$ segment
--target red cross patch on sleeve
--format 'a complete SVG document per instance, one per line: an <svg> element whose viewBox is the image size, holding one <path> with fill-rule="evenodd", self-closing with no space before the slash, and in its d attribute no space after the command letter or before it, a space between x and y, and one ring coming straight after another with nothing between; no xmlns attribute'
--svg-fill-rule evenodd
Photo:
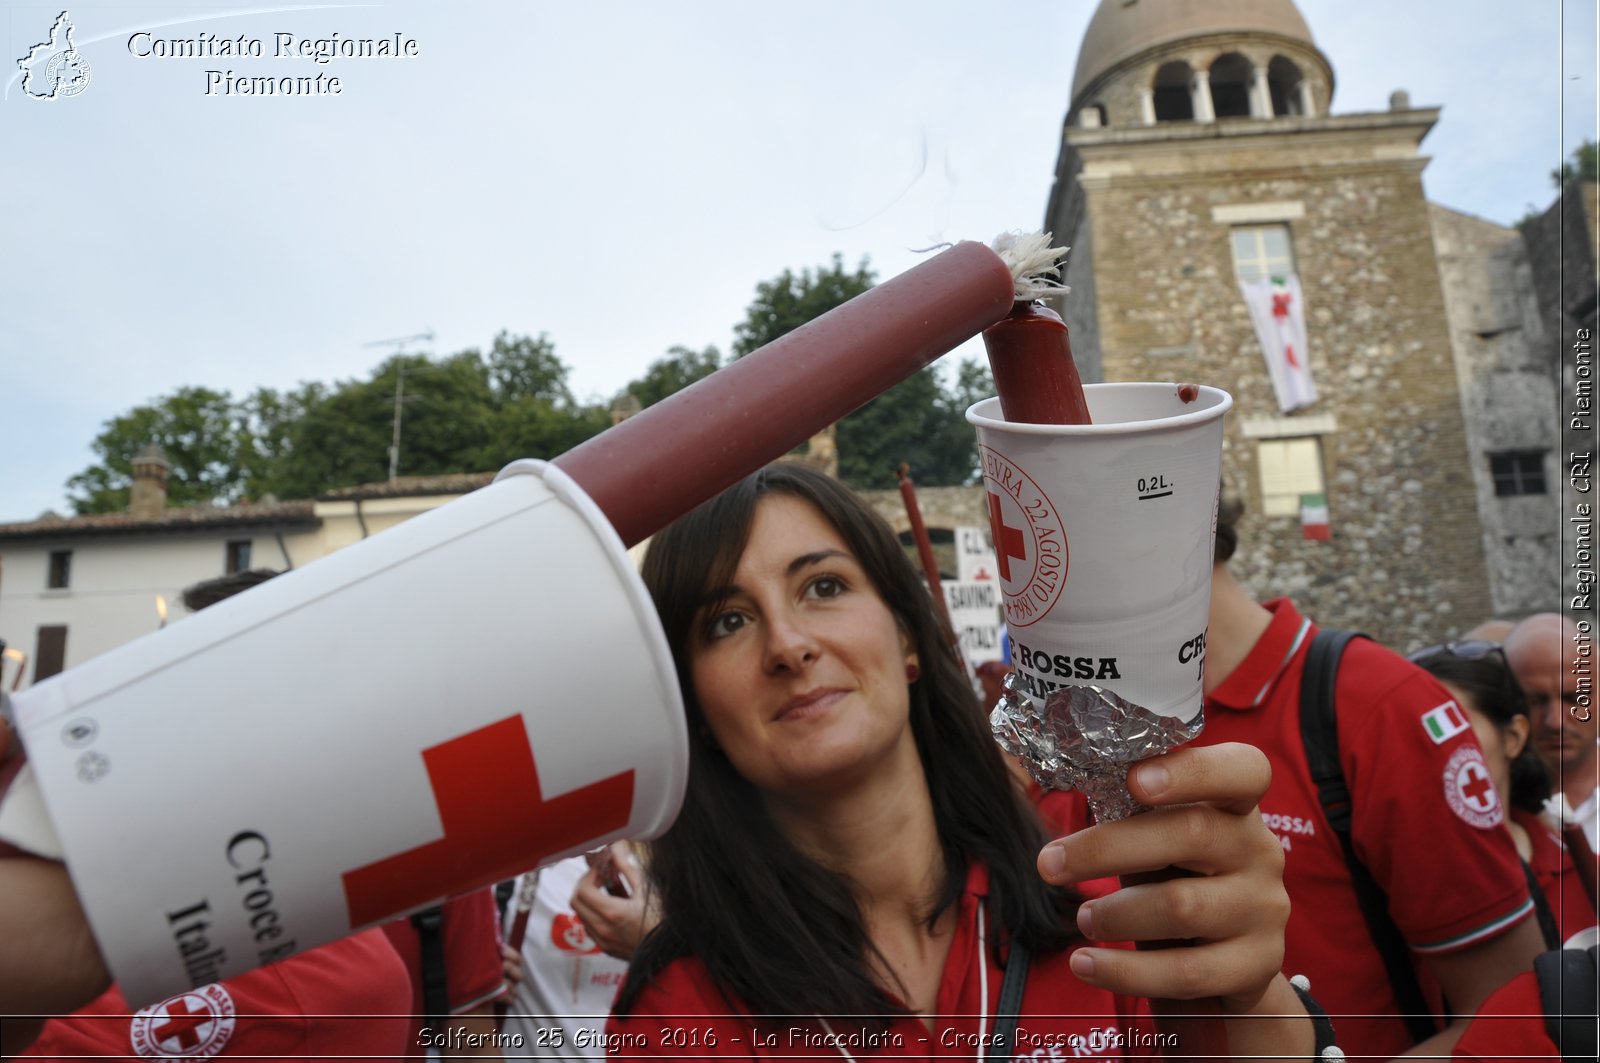
<svg viewBox="0 0 1600 1063"><path fill-rule="evenodd" d="M1503 809L1480 750L1474 745L1463 745L1452 754L1443 773L1443 789L1448 804L1457 817L1475 827L1486 830L1499 827L1503 821Z"/></svg>

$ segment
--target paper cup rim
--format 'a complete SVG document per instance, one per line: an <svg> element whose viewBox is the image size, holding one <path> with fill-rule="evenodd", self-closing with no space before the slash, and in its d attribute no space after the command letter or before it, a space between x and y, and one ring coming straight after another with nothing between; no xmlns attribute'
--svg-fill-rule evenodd
<svg viewBox="0 0 1600 1063"><path fill-rule="evenodd" d="M998 397L985 398L969 407L965 415L968 422L978 428L1041 436L1075 436L1137 434L1159 429L1170 429L1202 424L1221 418L1233 405L1232 395L1221 389L1204 385L1195 385L1199 393L1195 403L1206 402L1202 407L1169 416L1137 420L1077 425L1041 424L1009 422L1000 417ZM1092 400L1095 392L1124 391L1144 392L1153 396L1172 394L1181 385L1176 382L1111 382L1084 385L1086 396Z"/></svg>
<svg viewBox="0 0 1600 1063"><path fill-rule="evenodd" d="M654 604L614 527L595 503L575 480L554 464L538 459L525 458L511 462L496 475L495 482L516 475L536 475L555 496L570 505L590 526L605 548L605 553L637 613L646 619L641 633L649 643L656 662L656 676L662 692L661 706L669 716L668 737L671 748L666 751L671 763L680 766L669 783L667 797L650 821L637 825L627 836L641 841L659 837L674 822L686 791L688 758L687 719L671 651Z"/></svg>

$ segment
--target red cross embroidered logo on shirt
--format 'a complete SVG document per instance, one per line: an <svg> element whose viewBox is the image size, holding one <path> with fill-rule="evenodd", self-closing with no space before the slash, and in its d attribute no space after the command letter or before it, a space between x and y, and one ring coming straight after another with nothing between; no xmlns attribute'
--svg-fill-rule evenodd
<svg viewBox="0 0 1600 1063"><path fill-rule="evenodd" d="M353 929L509 878L550 856L627 827L633 805L634 773L631 769L546 800L535 759L521 716L512 716L424 750L422 754L443 827L443 837L345 873L342 877Z"/></svg>
<svg viewBox="0 0 1600 1063"><path fill-rule="evenodd" d="M214 983L174 997L137 1013L130 1019L129 1044L141 1058L148 1060L177 1059L203 1061L216 1057L228 1044L236 1028L237 1016L233 999L222 985Z"/></svg>
<svg viewBox="0 0 1600 1063"><path fill-rule="evenodd" d="M1464 744L1457 747L1451 755L1443 773L1444 795L1452 811L1458 818L1479 829L1497 828L1503 821L1503 809L1479 748L1471 744Z"/></svg>
<svg viewBox="0 0 1600 1063"><path fill-rule="evenodd" d="M166 1005L164 1018L152 1025L152 1035L162 1043L176 1039L180 1048L189 1049L198 1046L202 1040L195 1029L214 1020L210 1010L201 1005L194 1011L189 1011L189 998L180 998Z"/></svg>

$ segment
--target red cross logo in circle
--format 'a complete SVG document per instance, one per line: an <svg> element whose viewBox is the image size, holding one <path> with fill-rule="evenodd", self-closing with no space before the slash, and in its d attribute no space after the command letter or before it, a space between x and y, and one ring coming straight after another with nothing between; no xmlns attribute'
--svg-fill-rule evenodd
<svg viewBox="0 0 1600 1063"><path fill-rule="evenodd" d="M1460 819L1478 829L1489 830L1498 828L1504 822L1504 812L1481 752L1476 745L1464 741L1451 752L1443 772L1444 796L1452 812Z"/></svg>
<svg viewBox="0 0 1600 1063"><path fill-rule="evenodd" d="M176 1040L178 1048L189 1049L197 1047L202 1039L197 1029L213 1021L212 1013L199 998L182 997L168 1003L164 1008L165 1016L152 1025L152 1035L165 1046L166 1042ZM191 1001L198 1006L196 1010L190 1011Z"/></svg>
<svg viewBox="0 0 1600 1063"><path fill-rule="evenodd" d="M221 983L212 983L173 997L159 1004L142 1010L132 1016L128 1033L130 1046L139 1057L147 1060L178 1059L201 1061L213 1059L227 1048L236 1029L237 1013L233 999Z"/></svg>

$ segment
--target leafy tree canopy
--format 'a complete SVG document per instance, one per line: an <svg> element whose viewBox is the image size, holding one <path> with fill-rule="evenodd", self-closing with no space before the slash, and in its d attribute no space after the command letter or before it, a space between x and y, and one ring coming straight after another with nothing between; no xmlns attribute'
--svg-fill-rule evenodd
<svg viewBox="0 0 1600 1063"><path fill-rule="evenodd" d="M708 346L699 352L679 344L669 348L664 356L651 364L643 376L628 386L624 391L634 396L643 407L647 407L692 384L719 368L722 363L721 355L715 346Z"/></svg>
<svg viewBox="0 0 1600 1063"><path fill-rule="evenodd" d="M242 426L228 394L204 388L187 387L109 420L90 446L101 460L68 480L69 498L78 514L123 511L128 506L131 483L131 458L151 442L164 447L169 463L168 498L175 506L234 502L243 497L244 440Z"/></svg>
<svg viewBox="0 0 1600 1063"><path fill-rule="evenodd" d="M967 395L979 388L984 396L993 393L987 369L970 362L961 367L955 394L945 392L933 367L926 368L845 417L836 427L840 478L856 487L867 489L894 487L900 463L908 463L918 483L929 485L965 484L975 477L977 465L975 432L963 421ZM794 274L788 269L771 281L759 284L744 321L735 327L734 354L744 356L873 287L876 277L865 259L852 272L845 269L841 256L835 253L829 266Z"/></svg>
<svg viewBox="0 0 1600 1063"><path fill-rule="evenodd" d="M439 358L418 354L399 354L381 363L369 377L330 384L306 382L283 392L261 387L237 402L227 392L185 387L108 421L92 445L98 460L67 482L78 514L126 510L133 455L152 442L165 447L170 463L169 505L228 504L250 499L315 497L335 488L387 479L399 392L400 441L397 473L407 476L490 470L522 457L555 457L605 429L611 421L607 407L575 402L568 382L569 370L546 335L520 336L501 331L485 354L474 348ZM838 423L840 475L858 488L892 487L899 463L908 462L920 484L970 483L976 476L976 438L962 418L967 404L994 391L985 366L962 364L953 389L947 392L933 368L923 370ZM873 287L875 276L866 259L850 271L836 253L828 266L783 274L757 285L755 297L734 331L733 357L742 357ZM626 389L646 407L699 380L725 363L718 349L672 346Z"/></svg>
<svg viewBox="0 0 1600 1063"><path fill-rule="evenodd" d="M835 253L829 268L807 269L797 276L786 268L777 278L757 285L755 298L747 309L745 320L735 326L733 350L736 357L742 357L870 289L877 280L865 258L853 273L845 270L841 255Z"/></svg>
<svg viewBox="0 0 1600 1063"><path fill-rule="evenodd" d="M1558 188L1563 188L1570 180L1577 179L1592 181L1600 181L1600 146L1595 141L1586 139L1573 153L1572 158L1558 169L1551 172L1552 183Z"/></svg>
<svg viewBox="0 0 1600 1063"><path fill-rule="evenodd" d="M424 355L397 355L381 363L369 378L332 384L306 383L284 392L262 387L237 403L225 392L186 387L109 421L93 445L99 461L68 481L77 513L112 512L127 508L133 454L152 441L165 447L171 466L168 491L169 505L226 504L273 495L282 498L310 498L338 487L387 479L399 388L400 445L397 471L401 475L430 475L497 468L518 457L553 457L604 429L609 422L603 409L574 403L567 381L568 370L546 337L520 337L501 332L486 358L473 348L437 360Z"/></svg>

